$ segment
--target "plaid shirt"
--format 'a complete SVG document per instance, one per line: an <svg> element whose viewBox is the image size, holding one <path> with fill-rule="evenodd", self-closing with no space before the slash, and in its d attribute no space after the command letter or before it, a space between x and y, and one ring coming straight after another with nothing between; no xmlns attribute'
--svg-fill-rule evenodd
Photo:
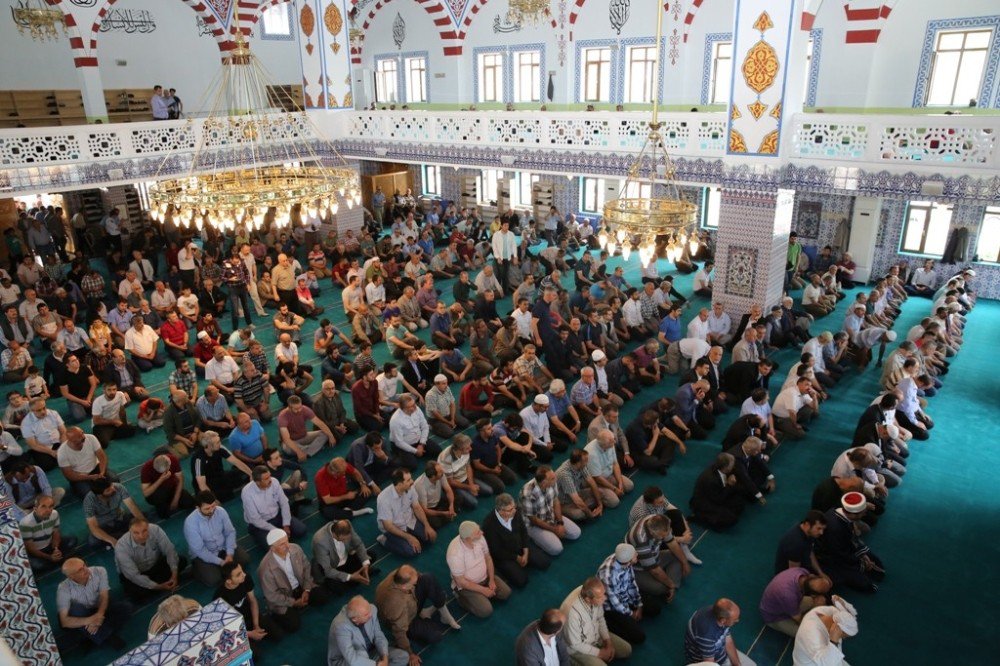
<svg viewBox="0 0 1000 666"><path fill-rule="evenodd" d="M640 296L640 309L642 317L645 319L653 318L658 320L660 317L660 312L656 301L655 296L651 296L643 292Z"/></svg>
<svg viewBox="0 0 1000 666"><path fill-rule="evenodd" d="M627 564L623 565L616 560L613 553L603 561L598 570L597 577L605 584L607 597L604 606L605 610L615 611L624 615L630 615L637 609L642 607L642 602L632 565Z"/></svg>
<svg viewBox="0 0 1000 666"><path fill-rule="evenodd" d="M571 502L570 496L573 494L580 494L584 489L588 488L587 479L591 476L586 466L580 469L575 468L567 458L556 470L558 494L561 502Z"/></svg>
<svg viewBox="0 0 1000 666"><path fill-rule="evenodd" d="M194 372L181 373L178 369L170 373L168 383L174 385L177 389L189 394L190 395L196 383L197 377Z"/></svg>
<svg viewBox="0 0 1000 666"><path fill-rule="evenodd" d="M634 524L644 517L655 515L665 515L669 509L677 509L669 502L665 505L660 505L648 503L640 496L631 508L628 517L628 522L630 526Z"/></svg>
<svg viewBox="0 0 1000 666"><path fill-rule="evenodd" d="M105 288L105 281L98 273L91 273L82 278L81 283L81 288L87 298L98 298L103 296Z"/></svg>
<svg viewBox="0 0 1000 666"><path fill-rule="evenodd" d="M228 285L247 285L250 281L250 275L246 264L240 259L227 259L223 264L222 278Z"/></svg>
<svg viewBox="0 0 1000 666"><path fill-rule="evenodd" d="M531 479L523 486L520 497L520 509L526 524L530 526L529 518L534 517L549 523L555 523L555 510L556 490L554 486L547 489L540 488L536 479Z"/></svg>
<svg viewBox="0 0 1000 666"><path fill-rule="evenodd" d="M245 363L248 359L262 375L269 373L268 362L266 354L263 350L257 353L249 351L246 352L243 358Z"/></svg>
<svg viewBox="0 0 1000 666"><path fill-rule="evenodd" d="M210 266L203 265L201 268L201 278L203 282L206 279L211 279L217 283L223 275L223 271L222 267L214 263Z"/></svg>

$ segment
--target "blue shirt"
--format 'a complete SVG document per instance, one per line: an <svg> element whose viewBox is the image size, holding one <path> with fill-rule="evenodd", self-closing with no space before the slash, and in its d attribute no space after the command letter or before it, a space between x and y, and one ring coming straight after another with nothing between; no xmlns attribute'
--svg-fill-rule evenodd
<svg viewBox="0 0 1000 666"><path fill-rule="evenodd" d="M675 319L669 316L665 316L660 323L659 330L664 336L668 342L674 342L682 338L680 318Z"/></svg>
<svg viewBox="0 0 1000 666"><path fill-rule="evenodd" d="M708 606L695 612L688 622L684 644L686 659L685 663L695 663L709 660L721 663L728 663L728 658L725 648L726 638L729 634L731 628L720 626L712 612L712 607Z"/></svg>
<svg viewBox="0 0 1000 666"><path fill-rule="evenodd" d="M472 443L471 458L480 462L487 467L497 467L498 461L496 446L499 440L499 436L494 432L489 440L485 440L478 434L473 438Z"/></svg>
<svg viewBox="0 0 1000 666"><path fill-rule="evenodd" d="M545 394L549 399L549 405L547 409L547 414L550 418L554 416L561 418L567 414L570 404L570 399L568 391L560 398L554 396L550 391Z"/></svg>
<svg viewBox="0 0 1000 666"><path fill-rule="evenodd" d="M221 507L216 507L212 516L208 519L196 509L184 520L183 531L191 556L210 564L221 565L223 561L217 554L224 552L230 555L234 553L236 545L236 535L234 527L226 511Z"/></svg>
<svg viewBox="0 0 1000 666"><path fill-rule="evenodd" d="M256 458L262 455L263 451L263 444L261 438L265 431L258 420L252 420L249 432L245 433L238 428L234 429L229 436L229 448L234 454L238 451L250 458Z"/></svg>
<svg viewBox="0 0 1000 666"><path fill-rule="evenodd" d="M451 326L452 322L450 313L441 314L436 312L431 317L429 321L431 332L440 332L446 335L451 335Z"/></svg>

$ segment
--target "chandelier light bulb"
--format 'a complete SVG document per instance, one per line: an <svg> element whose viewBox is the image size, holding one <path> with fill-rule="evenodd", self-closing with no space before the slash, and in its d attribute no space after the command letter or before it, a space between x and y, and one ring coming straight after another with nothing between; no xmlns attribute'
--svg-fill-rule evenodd
<svg viewBox="0 0 1000 666"><path fill-rule="evenodd" d="M616 234L616 237L619 243L623 243L625 240L627 235L625 231L623 229L619 229Z"/></svg>
<svg viewBox="0 0 1000 666"><path fill-rule="evenodd" d="M609 238L607 232L603 229L598 235L598 241L600 249L604 250L608 243Z"/></svg>
<svg viewBox="0 0 1000 666"><path fill-rule="evenodd" d="M622 255L624 260L627 261L629 260L632 250L630 244L627 243L622 246Z"/></svg>
<svg viewBox="0 0 1000 666"><path fill-rule="evenodd" d="M610 256L614 256L617 245L614 241L609 241L607 244L607 252L608 250Z"/></svg>

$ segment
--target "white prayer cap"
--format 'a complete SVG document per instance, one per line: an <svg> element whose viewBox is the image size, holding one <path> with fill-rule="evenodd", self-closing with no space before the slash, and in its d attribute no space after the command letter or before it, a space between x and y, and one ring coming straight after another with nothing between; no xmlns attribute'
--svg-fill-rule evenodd
<svg viewBox="0 0 1000 666"><path fill-rule="evenodd" d="M266 542L268 546L272 546L283 539L286 539L288 535L283 529L278 529L276 528L269 531L266 538Z"/></svg>

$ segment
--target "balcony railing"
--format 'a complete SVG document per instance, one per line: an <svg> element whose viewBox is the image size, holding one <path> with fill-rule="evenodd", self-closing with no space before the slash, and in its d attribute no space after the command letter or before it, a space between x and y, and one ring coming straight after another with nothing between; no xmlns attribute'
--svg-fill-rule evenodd
<svg viewBox="0 0 1000 666"><path fill-rule="evenodd" d="M275 114L266 125L250 131L237 120L211 125L202 119L155 122L0 130L0 194L77 189L98 185L127 183L187 173L196 150L207 151L220 170L249 163L254 131L265 135L269 146L256 160L280 163L292 145L315 140L313 122L325 139L350 145L369 144L377 157L402 146L418 161L423 148L463 147L522 152L596 153L606 155L636 153L641 147L649 130L646 113L438 112L408 111L377 111L311 112L308 119L300 114ZM826 168L844 166L873 171L944 173L985 176L1000 174L1000 116L856 116L825 114L797 114L786 120L793 124L789 140L782 142L782 160L760 160L762 165L778 167L790 160ZM726 158L726 115L718 113L664 113L661 130L667 149L676 157L713 160ZM315 143L317 155L325 157L328 151L324 145Z"/></svg>

